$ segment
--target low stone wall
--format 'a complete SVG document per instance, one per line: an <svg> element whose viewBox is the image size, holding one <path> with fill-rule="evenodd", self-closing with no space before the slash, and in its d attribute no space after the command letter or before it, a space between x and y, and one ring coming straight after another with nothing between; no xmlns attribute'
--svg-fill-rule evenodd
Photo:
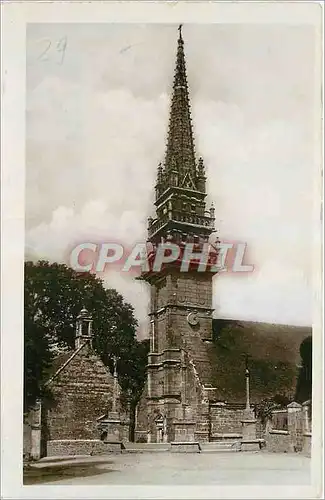
<svg viewBox="0 0 325 500"><path fill-rule="evenodd" d="M112 452L117 450L110 445L100 440L51 440L47 442L47 456L62 456L85 455L98 455Z"/></svg>
<svg viewBox="0 0 325 500"><path fill-rule="evenodd" d="M303 450L302 450L304 454L310 457L311 455L312 436L313 435L309 432L307 432L303 434Z"/></svg>
<svg viewBox="0 0 325 500"><path fill-rule="evenodd" d="M147 443L147 437L148 433L147 430L143 431L142 430L140 431L135 431L135 442L138 443Z"/></svg>
<svg viewBox="0 0 325 500"><path fill-rule="evenodd" d="M272 416L277 417L272 419L268 423L265 434L266 447L268 451L275 452L302 452L310 457L311 451L311 423L308 416L310 403L309 401L301 405L295 402L289 404L286 410L280 412L278 411L273 412ZM282 429L274 428L280 421L285 423ZM285 416L285 419L279 419L279 415Z"/></svg>
<svg viewBox="0 0 325 500"><path fill-rule="evenodd" d="M286 453L291 451L291 439L288 431L280 430L270 430L266 435L266 449L271 452L282 452Z"/></svg>
<svg viewBox="0 0 325 500"><path fill-rule="evenodd" d="M241 422L245 416L245 412L244 408L240 407L236 407L233 405L220 404L216 403L211 405L210 408L211 434L210 439L218 439L220 435L237 434L241 434L242 430L242 426Z"/></svg>

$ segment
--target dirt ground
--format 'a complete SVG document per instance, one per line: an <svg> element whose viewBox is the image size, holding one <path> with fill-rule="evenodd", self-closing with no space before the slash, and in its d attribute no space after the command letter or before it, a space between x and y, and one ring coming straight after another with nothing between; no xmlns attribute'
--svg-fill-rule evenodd
<svg viewBox="0 0 325 500"><path fill-rule="evenodd" d="M81 485L101 485L110 484L130 485L134 484L145 485L201 485L310 485L310 458L297 454L276 454L259 452L229 453L220 452L207 454L157 453L144 453L113 455L97 457L84 457L41 461L24 471L24 485L34 484Z"/></svg>

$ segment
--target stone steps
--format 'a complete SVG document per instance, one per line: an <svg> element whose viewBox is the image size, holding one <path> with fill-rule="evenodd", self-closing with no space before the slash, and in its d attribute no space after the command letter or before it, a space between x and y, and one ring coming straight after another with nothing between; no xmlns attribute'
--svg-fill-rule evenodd
<svg viewBox="0 0 325 500"><path fill-rule="evenodd" d="M134 453L163 452L170 451L171 446L170 443L133 443L129 442L131 443L126 443L124 444L125 448L124 452L130 453Z"/></svg>
<svg viewBox="0 0 325 500"><path fill-rule="evenodd" d="M224 441L219 441L205 443L200 443L201 452L204 453L228 452L236 452L241 451L241 442L239 441Z"/></svg>
<svg viewBox="0 0 325 500"><path fill-rule="evenodd" d="M241 441L237 439L221 439L213 442L197 443L198 447L198 452L205 453L230 452L235 452L241 450ZM179 446L172 445L171 443L125 443L125 448L122 453L158 453L174 451L178 450Z"/></svg>
<svg viewBox="0 0 325 500"><path fill-rule="evenodd" d="M158 449L150 448L151 449L145 448L135 448L137 449L131 448L125 449L124 448L123 453L136 453L134 454L141 453L165 453L170 451L170 447L162 449Z"/></svg>

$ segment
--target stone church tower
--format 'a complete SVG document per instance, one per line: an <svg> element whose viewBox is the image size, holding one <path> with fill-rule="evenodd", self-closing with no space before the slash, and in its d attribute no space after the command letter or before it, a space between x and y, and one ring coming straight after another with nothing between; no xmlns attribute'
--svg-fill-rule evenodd
<svg viewBox="0 0 325 500"><path fill-rule="evenodd" d="M213 318L212 299L212 281L217 271L216 260L217 254L210 252L205 272L198 267L198 260L185 253L189 247L192 254L204 250L214 230L214 208L206 209L206 178L203 160L195 155L185 63L184 44L180 26L166 151L164 162L158 166L155 206L156 218L149 218L148 239L153 248L149 261L149 271L142 273L141 279L149 283L151 292L151 324L146 386L137 408L136 423L136 440L149 442L194 443L226 441L232 445L242 439L246 432L245 425L252 425L254 405L263 399L279 395L292 399L295 391L300 342L311 333L309 328ZM180 256L177 261L166 263L158 272L152 264L157 256L158 244L176 243L180 248ZM187 271L182 265L185 261L190 264Z"/></svg>
<svg viewBox="0 0 325 500"><path fill-rule="evenodd" d="M191 432L202 432L207 435L207 418L202 416L202 429L197 422L201 419L198 414L203 409L201 403L205 399L203 382L198 376L191 352L194 349L199 357L201 367L208 368L210 363L206 347L212 340L212 281L214 274L208 266L206 272L198 272L197 268L190 267L188 272L181 271L179 262L164 266L163 271L142 273L141 278L151 284L151 316L150 350L148 364L147 397L148 441L174 441L177 437L177 427L184 440L188 429L192 426ZM170 242L176 243L183 249L186 242L193 244L193 251L201 251L214 229L214 208L206 209L206 178L203 158L196 158L192 128L189 95L186 73L184 43L180 26L166 151L164 163L158 165L155 206L156 218L149 218L148 239L155 249L159 243Z"/></svg>

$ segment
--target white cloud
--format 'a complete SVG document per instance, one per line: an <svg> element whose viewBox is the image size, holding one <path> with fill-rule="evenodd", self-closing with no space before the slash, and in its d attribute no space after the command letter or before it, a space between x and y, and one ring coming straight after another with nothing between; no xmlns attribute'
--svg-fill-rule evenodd
<svg viewBox="0 0 325 500"><path fill-rule="evenodd" d="M186 26L184 32L197 150L203 157L207 166L209 199L215 201L217 224L221 238L248 242L249 261L257 267L252 277L221 276L214 279L216 315L279 322L310 324L311 269L313 138L313 32L309 26ZM54 260L67 260L67 248L79 241L120 241L128 245L146 238L147 217L152 211L156 166L163 158L168 120L169 97L175 54L175 26L144 26L38 25L28 30L27 79L27 135L26 238L27 254ZM148 288L116 273L107 278L107 285L116 287L135 307L139 319L144 325L148 302ZM39 40L46 36L56 40L65 35L69 36L64 64L57 64L55 50L43 63L37 57Z"/></svg>

